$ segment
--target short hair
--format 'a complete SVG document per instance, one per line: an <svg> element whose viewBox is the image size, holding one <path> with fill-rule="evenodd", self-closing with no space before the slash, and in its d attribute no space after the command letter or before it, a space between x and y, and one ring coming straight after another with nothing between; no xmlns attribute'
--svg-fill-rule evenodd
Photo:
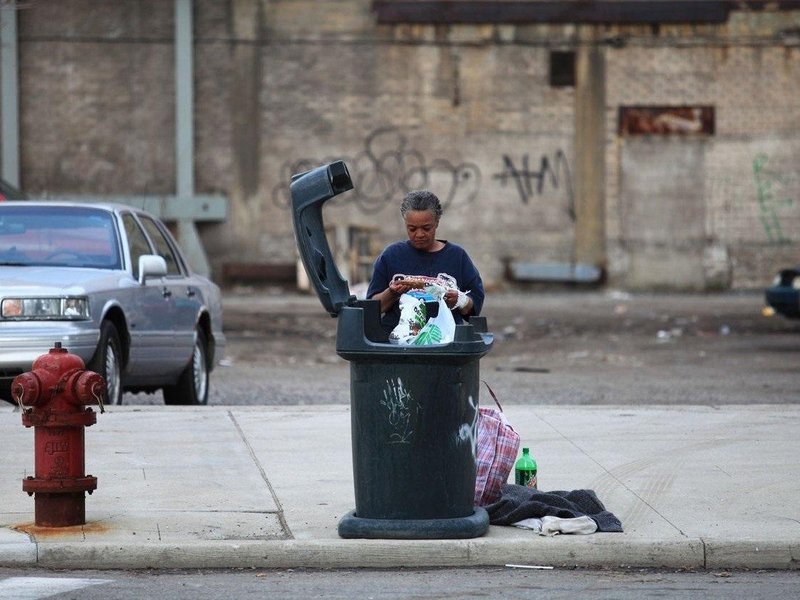
<svg viewBox="0 0 800 600"><path fill-rule="evenodd" d="M407 193L402 202L400 208L401 215L404 219L409 211L423 211L430 210L438 222L443 212L441 204L437 196L428 190L415 190Z"/></svg>

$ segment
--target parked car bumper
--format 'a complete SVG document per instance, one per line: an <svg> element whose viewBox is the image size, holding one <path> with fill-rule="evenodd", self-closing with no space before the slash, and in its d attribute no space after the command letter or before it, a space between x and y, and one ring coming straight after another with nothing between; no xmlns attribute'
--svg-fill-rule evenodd
<svg viewBox="0 0 800 600"><path fill-rule="evenodd" d="M19 322L6 322L0 324L0 379L10 379L22 372L30 370L34 361L53 347L55 342L61 342L62 347L82 358L87 363L94 354L99 338L99 333L93 324L73 322Z"/></svg>
<svg viewBox="0 0 800 600"><path fill-rule="evenodd" d="M766 303L778 313L788 318L800 318L800 291L787 286L774 286L766 289Z"/></svg>
<svg viewBox="0 0 800 600"><path fill-rule="evenodd" d="M786 269L782 269L777 276L773 285L765 290L766 303L778 313L789 318L800 318L800 268L790 268Z"/></svg>

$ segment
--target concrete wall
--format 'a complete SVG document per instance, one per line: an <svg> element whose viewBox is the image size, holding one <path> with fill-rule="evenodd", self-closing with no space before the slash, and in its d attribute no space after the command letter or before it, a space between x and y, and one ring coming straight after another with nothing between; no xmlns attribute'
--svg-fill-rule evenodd
<svg viewBox="0 0 800 600"><path fill-rule="evenodd" d="M657 35L634 28L617 28L609 34L632 36L625 48L607 50L607 128L609 132L606 161L609 172L607 192L611 278L631 287L646 287L650 283L635 266L638 220L644 216L637 206L655 201L647 198L646 189L655 192L666 186L681 193L666 206L670 235L662 251L676 260L678 270L692 273L672 282L683 288L751 288L765 285L781 265L797 265L800 249L800 101L800 37L785 33L798 30L800 11L788 13L733 13L727 25L716 27L662 27ZM691 140L651 141L671 149L663 153L664 168L648 175L639 172L639 150L647 154L646 147L631 147L632 140L616 136L618 105L712 105L715 111L715 133L699 143ZM702 255L688 258L683 248L689 238L702 245ZM640 188L633 199L625 194L626 183L635 182ZM674 155L684 143L685 161ZM697 194L702 194L702 206L697 206ZM641 180L648 176L655 178L649 183Z"/></svg>
<svg viewBox="0 0 800 600"><path fill-rule="evenodd" d="M375 227L378 246L403 235L397 207L405 189L426 186L438 193L447 206L439 234L467 247L490 285L504 284L503 261L567 262L575 258L581 223L576 224L576 130L576 88L552 88L548 80L549 51L575 49L580 38L574 26L376 26L368 0L195 0L195 191L228 195L231 209L227 223L203 226L201 234L216 274L226 262L293 262L295 250L287 204L289 175L332 159L346 159L357 188L327 211L328 223ZM734 13L727 25L702 28L605 28L596 32L606 75L604 189L597 197L606 238L604 246L580 250L608 268L611 285L626 287L762 287L779 267L798 262L800 231L800 43L777 33L800 26L800 12L774 14ZM164 194L175 189L173 3L166 0L64 0L20 4L19 31L22 187L29 193ZM704 139L627 140L616 132L619 105L714 105L717 131ZM659 218L668 215L670 236L659 236ZM602 44L603 38L624 36L622 48Z"/></svg>

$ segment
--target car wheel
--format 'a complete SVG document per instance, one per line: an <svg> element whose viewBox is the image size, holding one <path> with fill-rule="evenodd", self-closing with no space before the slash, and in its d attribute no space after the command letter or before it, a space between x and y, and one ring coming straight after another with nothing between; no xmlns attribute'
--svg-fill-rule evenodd
<svg viewBox="0 0 800 600"><path fill-rule="evenodd" d="M195 341L191 359L182 373L176 385L163 387L163 392L165 404L172 405L205 405L208 401L209 380L208 353L206 336L202 330L196 330Z"/></svg>
<svg viewBox="0 0 800 600"><path fill-rule="evenodd" d="M99 344L94 356L86 368L97 373L105 379L107 393L105 403L117 405L122 404L123 393L122 370L122 354L119 334L114 324L105 320L102 324Z"/></svg>
<svg viewBox="0 0 800 600"><path fill-rule="evenodd" d="M16 405L16 403L13 399L10 391L11 384L9 380L8 382L0 383L0 399L4 400L12 404Z"/></svg>

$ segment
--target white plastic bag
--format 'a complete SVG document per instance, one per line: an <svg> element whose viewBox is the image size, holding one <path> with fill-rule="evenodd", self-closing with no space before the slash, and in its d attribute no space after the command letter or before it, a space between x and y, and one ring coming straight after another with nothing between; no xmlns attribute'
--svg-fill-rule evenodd
<svg viewBox="0 0 800 600"><path fill-rule="evenodd" d="M434 283L426 283L424 291L412 290L401 295L399 300L401 313L398 324L391 332L389 338L390 343L401 345L415 345L419 346L450 343L454 340L455 330L455 322L451 312L444 300L445 287ZM438 313L436 317L428 318L425 302L438 301Z"/></svg>
<svg viewBox="0 0 800 600"><path fill-rule="evenodd" d="M423 345L444 344L450 343L454 340L455 330L455 322L452 314L442 296L438 300L439 308L437 316L430 318L411 343L419 346Z"/></svg>
<svg viewBox="0 0 800 600"><path fill-rule="evenodd" d="M416 291L406 293L402 294L399 300L400 312L401 312L398 324L392 331L389 336L390 343L402 345L411 344L424 327L427 321L427 313L425 302L435 300L432 296Z"/></svg>

